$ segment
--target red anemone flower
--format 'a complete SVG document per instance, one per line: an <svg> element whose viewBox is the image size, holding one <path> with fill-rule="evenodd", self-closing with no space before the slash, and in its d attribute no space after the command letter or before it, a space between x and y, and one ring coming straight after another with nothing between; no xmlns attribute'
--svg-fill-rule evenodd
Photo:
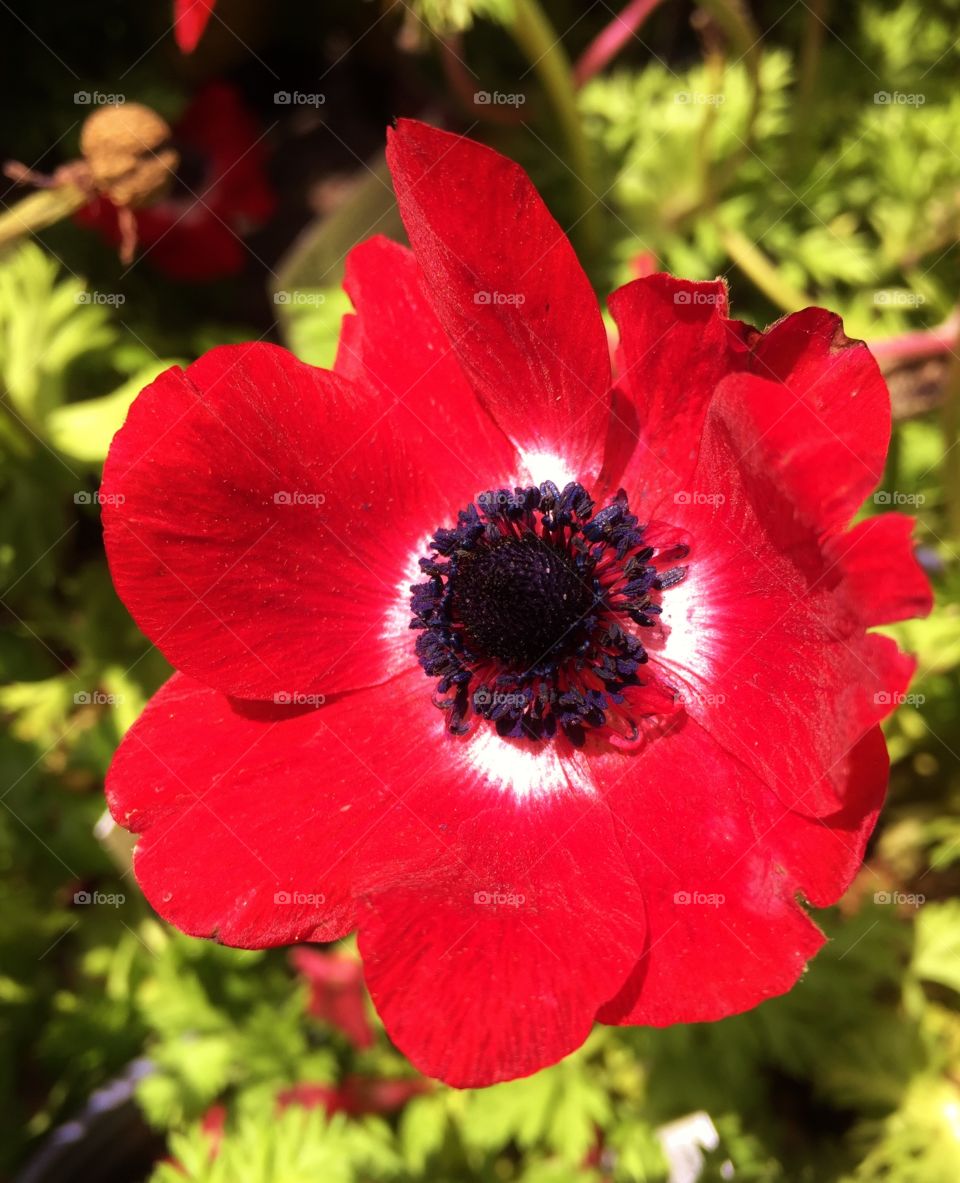
<svg viewBox="0 0 960 1183"><path fill-rule="evenodd" d="M890 426L888 392L867 347L844 336L838 317L812 307L761 333L728 317L726 286L655 275L629 283L610 298L622 343L614 382L599 305L567 239L519 167L482 145L406 120L390 136L388 159L412 250L375 238L350 253L345 284L353 302L333 372L310 367L270 344L220 348L157 379L137 399L106 460L102 495L107 553L116 587L142 629L178 669L119 747L106 787L115 819L138 834L137 880L159 913L186 932L243 947L338 939L357 926L367 985L390 1036L421 1070L455 1085L480 1085L533 1072L577 1048L595 1022L660 1025L722 1018L789 989L825 938L798 903L831 904L852 879L884 796L888 761L879 723L906 688L915 663L870 627L928 610L930 591L910 549L911 520L893 513L848 524L882 473Z"/></svg>
<svg viewBox="0 0 960 1183"><path fill-rule="evenodd" d="M308 1010L311 1015L336 1027L344 1033L355 1047L362 1049L373 1045L374 1035L367 1013L361 966L354 958L301 947L291 950L290 960L295 970L305 978L310 987Z"/></svg>
<svg viewBox="0 0 960 1183"><path fill-rule="evenodd" d="M237 274L244 268L249 254L242 237L262 224L272 215L276 198L265 171L265 150L262 131L235 88L223 82L210 83L200 90L174 128L174 140L181 155L181 165L172 193L159 201L134 211L140 257L171 278L189 282L212 280ZM97 231L110 245L120 246L121 238L117 207L101 195L77 213L76 221Z"/></svg>

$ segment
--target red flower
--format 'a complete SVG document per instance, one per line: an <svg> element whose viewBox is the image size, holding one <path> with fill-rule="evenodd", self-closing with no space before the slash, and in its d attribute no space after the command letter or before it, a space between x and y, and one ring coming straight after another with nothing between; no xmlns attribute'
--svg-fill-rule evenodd
<svg viewBox="0 0 960 1183"><path fill-rule="evenodd" d="M291 950L290 959L294 967L310 983L309 1014L340 1029L357 1048L369 1048L375 1038L367 1014L361 965L353 958L315 951L305 948Z"/></svg>
<svg viewBox="0 0 960 1183"><path fill-rule="evenodd" d="M175 141L181 152L187 181L161 201L135 211L138 247L143 259L171 278L186 281L207 281L235 274L244 268L248 254L242 236L269 219L275 205L275 196L264 171L265 157L262 133L234 87L216 81L202 88L174 129ZM119 246L121 238L116 207L107 199L99 196L75 216L78 222L99 232L112 246Z"/></svg>
<svg viewBox="0 0 960 1183"><path fill-rule="evenodd" d="M136 401L106 460L103 494L106 545L115 585L141 627L179 669L121 745L106 785L115 819L140 835L135 873L156 910L186 932L245 947L339 938L357 926L367 983L390 1036L422 1071L461 1086L526 1075L576 1049L595 1021L657 1025L722 1018L789 989L824 939L797 901L829 905L851 881L884 796L888 760L878 724L907 686L915 663L869 627L928 610L930 591L910 549L910 520L894 513L848 524L882 473L890 426L888 392L865 345L845 338L837 316L811 308L761 333L728 318L726 286L654 276L629 283L610 298L622 341L615 388L599 306L567 240L520 169L489 148L406 120L390 138L389 160L412 251L377 238L351 252L345 282L357 312L346 319L334 373L308 367L273 345L225 347L159 377Z"/></svg>
<svg viewBox="0 0 960 1183"><path fill-rule="evenodd" d="M429 1091L429 1085L424 1080L416 1078L385 1078L354 1074L345 1077L340 1085L300 1083L278 1093L278 1108L280 1112L293 1105L309 1108L323 1107L330 1116L339 1112L352 1116L393 1113L401 1109L414 1097Z"/></svg>
<svg viewBox="0 0 960 1183"><path fill-rule="evenodd" d="M214 9L217 0L174 0L174 36L181 51L186 54L192 53L196 47L204 32Z"/></svg>

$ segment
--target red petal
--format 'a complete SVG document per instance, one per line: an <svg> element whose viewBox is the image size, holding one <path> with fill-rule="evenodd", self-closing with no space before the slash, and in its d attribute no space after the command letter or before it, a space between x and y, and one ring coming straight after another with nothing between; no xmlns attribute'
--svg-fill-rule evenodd
<svg viewBox="0 0 960 1183"><path fill-rule="evenodd" d="M867 627L928 615L933 605L932 592L928 579L916 559L912 544L913 518L895 513L887 513L861 521L849 531L832 537L825 551L842 570L850 602Z"/></svg>
<svg viewBox="0 0 960 1183"><path fill-rule="evenodd" d="M843 806L835 781L835 766L870 728L888 713L909 680L915 664L885 638L865 634L863 620L851 608L836 565L824 554L814 530L800 518L781 487L776 460L758 440L750 404L718 396L707 422L691 492L678 495L670 507L673 522L694 540L687 577L664 595L665 644L655 656L680 684L687 709L721 744L778 792L785 806L817 814L831 814Z"/></svg>
<svg viewBox="0 0 960 1183"><path fill-rule="evenodd" d="M819 308L808 308L778 322L755 340L750 366L756 375L783 385L776 397L769 383L747 385L745 389L752 392L752 411L769 456L776 458L791 495L810 521L818 522L823 529L846 525L882 477L890 435L890 400L886 384L865 342L846 338L840 317Z"/></svg>
<svg viewBox="0 0 960 1183"><path fill-rule="evenodd" d="M620 853L609 813L589 798L569 793L519 805L507 796L491 802L489 789L476 774L461 783L467 799L475 799L473 816L452 827L451 847L464 862L451 864L447 882L387 891L374 898L371 913L361 919L360 942L369 989L391 1038L420 1070L457 1087L482 1086L532 1073L575 1050L589 1034L597 1007L624 983L643 946L643 904ZM425 784L425 792L439 792L439 786Z"/></svg>
<svg viewBox="0 0 960 1183"><path fill-rule="evenodd" d="M614 403L614 419L608 441L604 470L608 485L623 484L635 505L657 501L665 492L685 488L695 463L704 417L718 382L746 356L738 324L728 319L727 287L724 281L698 283L658 274L631 282L613 293L608 302L620 333L617 382L623 391L624 406Z"/></svg>
<svg viewBox="0 0 960 1183"><path fill-rule="evenodd" d="M812 818L785 808L769 793L753 796L748 805L759 844L768 849L784 868L795 888L814 906L825 907L835 903L847 888L860 868L866 844L873 830L885 797L889 771L889 759L882 730L876 726L860 740L834 770L845 806L838 812L822 818Z"/></svg>
<svg viewBox="0 0 960 1183"><path fill-rule="evenodd" d="M475 495L485 459L476 448L467 460L438 445L436 436L402 404L388 407L334 375L305 365L274 345L216 348L184 372L174 367L140 394L110 449L103 480L105 542L115 586L141 628L177 668L230 694L265 698L299 693L329 695L347 688L380 682L414 661L405 603L413 559L426 535Z"/></svg>
<svg viewBox="0 0 960 1183"><path fill-rule="evenodd" d="M174 34L178 45L183 53L192 53L199 41L206 27L217 0L174 0Z"/></svg>
<svg viewBox="0 0 960 1183"><path fill-rule="evenodd" d="M413 253L383 237L376 237L352 249L347 258L344 284L358 315L345 317L335 370L359 385L366 384L383 406L400 399L435 435L436 448L456 456L484 456L484 472L477 475L478 487L499 488L515 474L519 460L512 445L479 404L460 367L459 360L424 294ZM454 512L462 506L449 506Z"/></svg>
<svg viewBox="0 0 960 1183"><path fill-rule="evenodd" d="M301 712L265 704L239 704L177 673L157 694L121 744L106 778L107 799L116 822L141 835L133 864L139 884L157 912L184 932L243 947L257 947L340 938L356 926L353 890L358 884L357 862L361 837L396 805L397 797L332 735L324 722L327 712L354 710L354 701Z"/></svg>
<svg viewBox="0 0 960 1183"><path fill-rule="evenodd" d="M610 375L608 346L597 300L564 234L519 166L483 145L403 119L389 136L387 155L402 216L434 308L478 396L521 453L535 458L545 453L562 457L572 475L588 478L599 471L608 419Z"/></svg>
<svg viewBox="0 0 960 1183"><path fill-rule="evenodd" d="M742 1011L789 989L824 941L822 935L794 900L792 886L767 843L759 838L751 819L751 804L760 801L773 806L771 793L690 719L656 740L638 757L635 774L624 775L618 763L606 763L604 799L621 826L623 850L643 891L648 917L648 945L627 986L597 1015L602 1022L662 1025L712 1020Z"/></svg>

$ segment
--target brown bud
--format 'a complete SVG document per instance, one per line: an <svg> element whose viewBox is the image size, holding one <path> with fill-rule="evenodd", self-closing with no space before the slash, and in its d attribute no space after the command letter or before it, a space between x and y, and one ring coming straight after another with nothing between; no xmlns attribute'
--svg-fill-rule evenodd
<svg viewBox="0 0 960 1183"><path fill-rule="evenodd" d="M170 144L171 130L165 121L151 109L137 102L99 108L87 118L81 130L80 147L94 186L117 205L135 208L147 204L161 196L170 183L179 161L178 153Z"/></svg>

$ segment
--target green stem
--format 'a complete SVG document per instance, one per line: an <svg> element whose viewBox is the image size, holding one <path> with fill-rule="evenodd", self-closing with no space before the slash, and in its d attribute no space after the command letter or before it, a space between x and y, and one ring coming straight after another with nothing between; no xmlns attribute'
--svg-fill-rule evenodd
<svg viewBox="0 0 960 1183"><path fill-rule="evenodd" d="M30 233L41 230L61 220L84 206L89 200L89 195L76 185L68 183L33 192L0 214L0 250Z"/></svg>
<svg viewBox="0 0 960 1183"><path fill-rule="evenodd" d="M767 298L785 312L793 312L810 305L813 301L801 290L796 288L783 278L776 266L759 248L739 231L717 223L717 227L724 248L731 259Z"/></svg>
<svg viewBox="0 0 960 1183"><path fill-rule="evenodd" d="M806 142L813 125L813 107L826 26L828 0L810 0L804 11L805 22L799 69L799 76L796 94L796 106L793 123L793 135L795 144Z"/></svg>
<svg viewBox="0 0 960 1183"><path fill-rule="evenodd" d="M567 145L569 166L576 179L575 185L580 213L581 239L591 257L599 242L597 187L589 147L583 132L575 95L576 90L570 61L556 33L537 0L515 0L515 17L510 29L515 40L530 62L551 102Z"/></svg>

